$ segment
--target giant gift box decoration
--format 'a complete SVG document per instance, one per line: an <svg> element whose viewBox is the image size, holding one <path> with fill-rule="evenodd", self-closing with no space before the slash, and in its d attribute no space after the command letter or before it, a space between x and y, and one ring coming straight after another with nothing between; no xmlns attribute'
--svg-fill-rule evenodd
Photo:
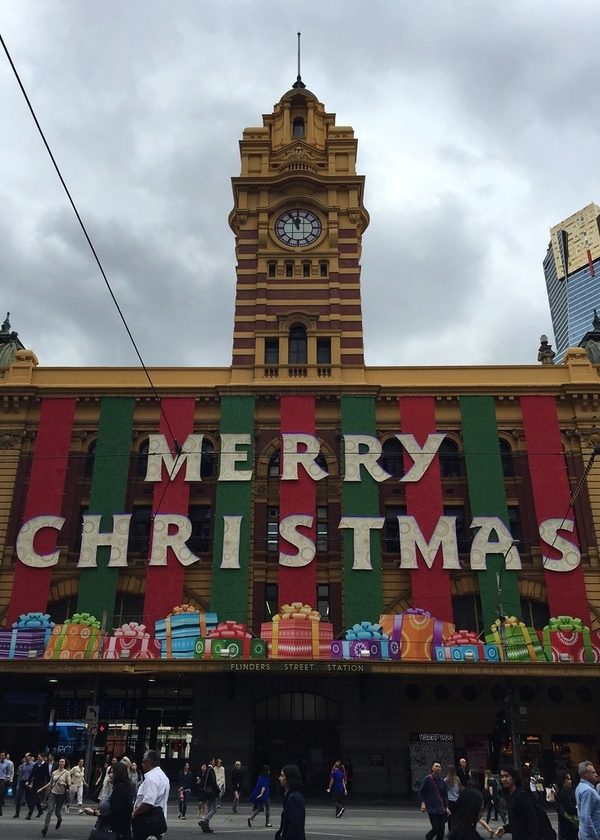
<svg viewBox="0 0 600 840"><path fill-rule="evenodd" d="M52 631L43 657L50 659L69 659L98 658L101 638L100 627L100 621L94 616L88 613L77 613L62 624L57 624Z"/></svg>
<svg viewBox="0 0 600 840"><path fill-rule="evenodd" d="M379 622L383 630L391 639L400 642L400 659L407 661L432 661L435 657L435 648L443 646L445 640L456 631L453 624L434 617L426 610L419 608L410 608L400 613L380 616Z"/></svg>
<svg viewBox="0 0 600 840"><path fill-rule="evenodd" d="M207 633L217 625L217 616L214 612L201 613L193 606L186 604L174 608L172 612L164 619L160 619L155 622L155 635L160 644L162 659L193 658L196 641L198 637L206 637Z"/></svg>
<svg viewBox="0 0 600 840"><path fill-rule="evenodd" d="M544 653L548 661L595 662L596 657L593 650L590 630L581 619L568 616L551 617L542 632Z"/></svg>
<svg viewBox="0 0 600 840"><path fill-rule="evenodd" d="M31 612L21 615L13 624L11 629L0 629L0 659L16 659L43 658L45 649L51 634L54 624L49 615L38 612Z"/></svg>
<svg viewBox="0 0 600 840"><path fill-rule="evenodd" d="M499 652L496 645L484 644L475 632L466 630L459 630L446 638L443 646L435 647L435 659L440 662L445 661L465 662L474 661L499 661Z"/></svg>
<svg viewBox="0 0 600 840"><path fill-rule="evenodd" d="M546 656L534 628L528 627L521 621L514 616L504 618L504 631L502 627L502 623L499 619L492 624L490 633L485 636L487 642L498 647L500 659L510 661L546 661Z"/></svg>
<svg viewBox="0 0 600 840"><path fill-rule="evenodd" d="M273 622L262 622L260 636L268 642L268 653L270 658L297 659L329 659L331 643L333 639L333 625L328 622L322 622L320 613L308 605L298 602L282 605L278 614L273 617Z"/></svg>
<svg viewBox="0 0 600 840"><path fill-rule="evenodd" d="M104 640L103 659L158 659L161 655L161 644L147 632L145 625L133 621L114 629L113 635Z"/></svg>
<svg viewBox="0 0 600 840"><path fill-rule="evenodd" d="M368 660L391 659L398 660L400 656L400 645L398 641L389 639L379 624L374 624L368 621L364 621L354 625L345 632L345 639L337 639L331 643L331 659L349 659Z"/></svg>
<svg viewBox="0 0 600 840"><path fill-rule="evenodd" d="M267 645L265 641L254 637L246 625L232 620L228 620L220 623L209 632L207 639L197 639L195 644L194 653L194 658L211 658L215 659L240 658L262 659L266 657Z"/></svg>

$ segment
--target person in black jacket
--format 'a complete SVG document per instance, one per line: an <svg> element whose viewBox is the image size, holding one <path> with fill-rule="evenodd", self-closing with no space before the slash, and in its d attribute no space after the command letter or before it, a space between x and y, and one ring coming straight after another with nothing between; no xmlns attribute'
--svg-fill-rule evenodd
<svg viewBox="0 0 600 840"><path fill-rule="evenodd" d="M452 817L452 824L449 834L449 840L480 840L481 835L477 831L477 824L481 825L492 836L493 832L489 825L482 817L484 802L483 790L484 782L484 776L480 771L470 770L468 784L461 792L456 802Z"/></svg>
<svg viewBox="0 0 600 840"><path fill-rule="evenodd" d="M50 772L45 754L39 753L33 767L30 780L34 798L31 804L28 812L27 819L31 819L34 807L37 807L37 817L41 817L43 809L42 806L42 800L39 793L39 788L46 786L50 780Z"/></svg>
<svg viewBox="0 0 600 840"><path fill-rule="evenodd" d="M233 813L237 813L237 811L239 804L241 791L244 779L244 771L243 773L241 762L239 761L235 761L231 775L231 782L233 793L233 800L232 809Z"/></svg>
<svg viewBox="0 0 600 840"><path fill-rule="evenodd" d="M102 801L97 809L85 808L85 813L97 816L98 820L96 824L96 828L110 827L116 840L132 840L132 833L131 822L133 807L133 801L130 781L128 771L128 767L124 764L119 762L109 768L107 772L111 775L112 793Z"/></svg>
<svg viewBox="0 0 600 840"><path fill-rule="evenodd" d="M555 799L556 810L558 815L558 821L561 840L578 840L578 820L575 795L571 776L568 772L561 777L557 781L558 790Z"/></svg>
<svg viewBox="0 0 600 840"><path fill-rule="evenodd" d="M497 837L501 837L506 833L512 834L513 840L540 840L539 828L533 799L528 791L521 788L522 780L515 767L506 766L501 768L500 775L500 781L504 791L508 816L508 823L498 828L496 832Z"/></svg>
<svg viewBox="0 0 600 840"><path fill-rule="evenodd" d="M281 825L275 835L275 840L306 840L305 833L305 805L301 791L302 779L299 769L296 765L290 764L284 766L278 779L285 792L283 802L283 808L281 816Z"/></svg>

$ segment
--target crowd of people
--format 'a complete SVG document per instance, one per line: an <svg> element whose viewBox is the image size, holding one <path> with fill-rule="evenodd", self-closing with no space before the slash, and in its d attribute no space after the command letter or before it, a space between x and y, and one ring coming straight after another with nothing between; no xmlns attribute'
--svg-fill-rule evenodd
<svg viewBox="0 0 600 840"><path fill-rule="evenodd" d="M557 779L556 785L547 789L539 772L532 771L528 784L524 783L518 770L508 765L501 767L498 775L468 768L466 759L461 757L458 768L449 766L444 777L440 761L433 762L430 773L423 779L419 792L421 810L428 815L431 826L425 840L444 840L447 826L449 840L481 840L480 828L489 833L490 838L510 834L514 840L556 840L557 836L546 811L546 801L555 802L558 819L558 840L600 840L600 781L592 762L584 761L578 765L579 782L575 790L570 772L566 771ZM492 820L498 825L492 827Z"/></svg>

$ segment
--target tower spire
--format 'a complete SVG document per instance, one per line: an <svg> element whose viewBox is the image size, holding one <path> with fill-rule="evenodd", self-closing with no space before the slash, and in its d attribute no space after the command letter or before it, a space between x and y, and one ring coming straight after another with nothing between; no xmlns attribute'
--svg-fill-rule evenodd
<svg viewBox="0 0 600 840"><path fill-rule="evenodd" d="M298 69L296 82L292 85L293 89L306 88L306 85L302 82L301 75L301 34L299 31L297 34L298 43L297 50L297 59Z"/></svg>

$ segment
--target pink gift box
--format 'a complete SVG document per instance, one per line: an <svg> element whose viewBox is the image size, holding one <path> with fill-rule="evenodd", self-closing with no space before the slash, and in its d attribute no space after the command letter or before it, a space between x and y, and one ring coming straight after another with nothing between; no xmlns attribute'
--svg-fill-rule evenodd
<svg viewBox="0 0 600 840"><path fill-rule="evenodd" d="M115 629L112 636L105 639L102 658L107 659L124 659L128 658L134 660L159 659L161 655L160 643L156 639L151 638L144 625L140 625L135 622L131 622Z"/></svg>

